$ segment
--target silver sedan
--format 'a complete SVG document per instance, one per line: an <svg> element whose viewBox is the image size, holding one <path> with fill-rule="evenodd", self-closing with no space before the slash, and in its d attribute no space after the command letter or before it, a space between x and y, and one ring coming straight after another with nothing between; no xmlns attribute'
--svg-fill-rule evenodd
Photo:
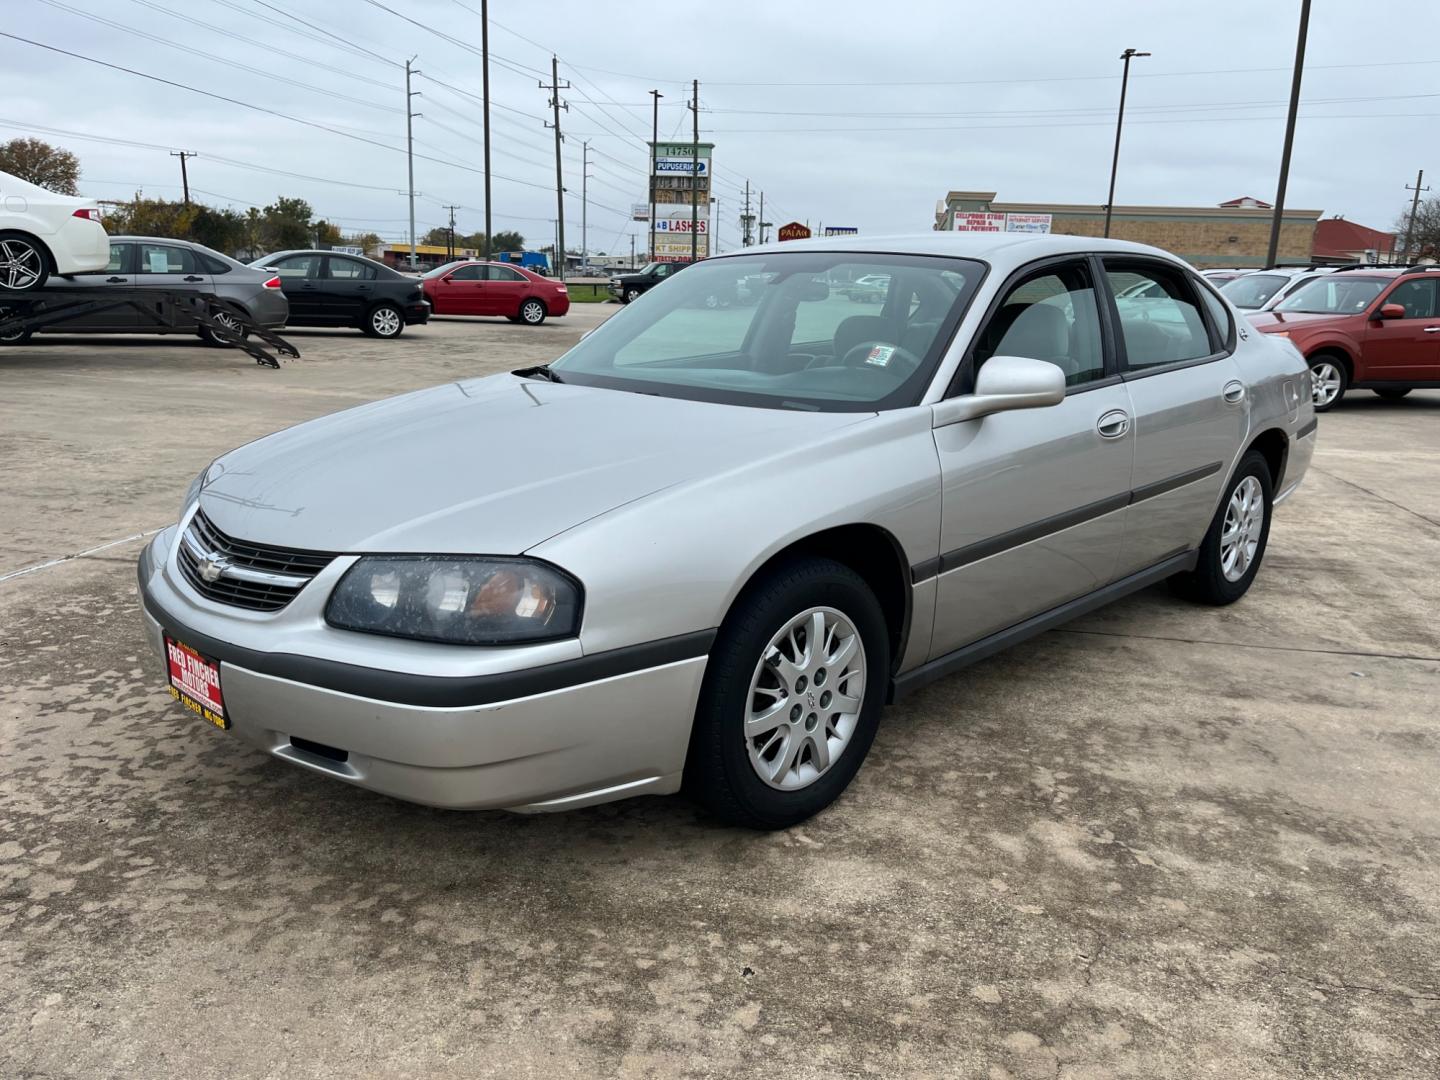
<svg viewBox="0 0 1440 1080"><path fill-rule="evenodd" d="M706 260L638 299L551 365L437 387L310 422L226 453L194 480L175 525L154 538L138 565L145 622L172 696L197 716L311 772L432 806L553 810L684 789L724 819L764 829L793 825L836 800L862 766L886 703L1061 622L1160 580L1201 603L1229 604L1245 594L1263 561L1274 506L1297 488L1312 456L1316 428L1304 361L1286 341L1257 333L1192 269L1164 252L1132 244L1060 236L931 234L921 237L788 243ZM828 283L883 278L883 295L862 303ZM754 302L716 308L703 301L743 285Z"/></svg>

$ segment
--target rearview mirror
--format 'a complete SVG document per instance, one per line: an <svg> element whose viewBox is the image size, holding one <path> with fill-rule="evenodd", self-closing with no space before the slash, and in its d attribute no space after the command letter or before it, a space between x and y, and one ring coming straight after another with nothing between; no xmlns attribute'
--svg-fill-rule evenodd
<svg viewBox="0 0 1440 1080"><path fill-rule="evenodd" d="M1049 362L1026 357L997 355L984 362L978 374L974 393L942 401L933 407L933 427L939 427L1004 411L1052 406L1064 401L1066 386L1065 374L1059 366Z"/></svg>
<svg viewBox="0 0 1440 1080"><path fill-rule="evenodd" d="M1399 319L1405 317L1405 309L1402 304L1388 303L1380 307L1377 318L1381 320L1390 319Z"/></svg>

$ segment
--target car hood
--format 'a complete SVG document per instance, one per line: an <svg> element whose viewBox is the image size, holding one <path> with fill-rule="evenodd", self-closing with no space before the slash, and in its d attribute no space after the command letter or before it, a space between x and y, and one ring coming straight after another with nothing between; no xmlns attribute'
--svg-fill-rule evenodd
<svg viewBox="0 0 1440 1080"><path fill-rule="evenodd" d="M1323 329L1332 326L1346 324L1355 318L1355 314L1335 314L1273 311L1245 312L1246 317L1255 327L1263 332L1288 332L1303 329Z"/></svg>
<svg viewBox="0 0 1440 1080"><path fill-rule="evenodd" d="M339 552L408 552L517 554L594 516L655 492L813 442L832 430L870 420L872 413L815 413L723 405L538 381L507 374L442 386L362 406L273 434L218 458L200 500L209 519L234 538L292 548Z"/></svg>

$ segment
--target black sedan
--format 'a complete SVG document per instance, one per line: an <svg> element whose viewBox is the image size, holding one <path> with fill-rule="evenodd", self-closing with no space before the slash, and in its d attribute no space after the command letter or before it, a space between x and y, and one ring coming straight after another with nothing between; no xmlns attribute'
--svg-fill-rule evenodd
<svg viewBox="0 0 1440 1080"><path fill-rule="evenodd" d="M355 326L371 336L397 338L407 324L422 324L429 320L431 309L423 294L419 278L408 277L376 261L356 255L317 250L297 250L272 253L251 262L251 266L275 270L289 303L289 326Z"/></svg>

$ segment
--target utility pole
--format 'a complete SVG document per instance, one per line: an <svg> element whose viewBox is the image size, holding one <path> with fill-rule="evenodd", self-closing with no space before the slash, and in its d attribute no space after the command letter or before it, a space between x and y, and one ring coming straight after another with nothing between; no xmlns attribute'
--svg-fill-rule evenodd
<svg viewBox="0 0 1440 1080"><path fill-rule="evenodd" d="M765 221L764 202L764 193L762 189L759 194L759 214L758 243L762 246L765 242L765 229L769 223Z"/></svg>
<svg viewBox="0 0 1440 1080"><path fill-rule="evenodd" d="M489 65L488 44L488 0L481 0L482 36L482 106L484 185L484 233L483 258L488 261L491 256L492 213L491 208L491 170Z"/></svg>
<svg viewBox="0 0 1440 1080"><path fill-rule="evenodd" d="M691 263L698 261L698 190L700 178L700 160L698 156L698 79L692 81L693 94L690 104L693 123L692 131L691 200Z"/></svg>
<svg viewBox="0 0 1440 1080"><path fill-rule="evenodd" d="M631 255L630 266L633 271L635 266L636 244L636 239L633 232L630 237Z"/></svg>
<svg viewBox="0 0 1440 1080"><path fill-rule="evenodd" d="M1138 51L1133 48L1126 48L1120 56L1124 63L1122 78L1122 87L1118 114L1109 190L1105 211L1103 236L1109 238L1110 231L1119 154L1126 96L1128 85L1128 75L1131 59L1135 57L1149 57L1151 53Z"/></svg>
<svg viewBox="0 0 1440 1080"><path fill-rule="evenodd" d="M191 201L188 183L188 177L186 165L187 158L192 158L199 155L194 152L189 152L182 151L178 152L171 152L170 156L178 157L180 161L182 176L183 200L185 205L189 206Z"/></svg>
<svg viewBox="0 0 1440 1080"><path fill-rule="evenodd" d="M588 172L588 141L582 141L582 265L588 265L588 180L590 176Z"/></svg>
<svg viewBox="0 0 1440 1080"><path fill-rule="evenodd" d="M564 190L562 160L562 146L563 136L560 123L560 111L562 107L568 112L568 103L562 102L559 96L560 90L569 88L568 80L562 87L558 78L558 58L552 54L552 83L548 86L540 82L539 87L551 90L550 104L553 112L553 124L547 122L547 127L553 127L555 135L555 150L557 201L556 240L555 252L558 264L555 270L561 282L565 280L564 220L563 201Z"/></svg>
<svg viewBox="0 0 1440 1080"><path fill-rule="evenodd" d="M656 261L655 241L656 193L655 159L658 155L658 104L663 95L656 89L649 92L653 98L652 107L652 139L650 155L651 159L647 166L650 208L649 233L649 261Z"/></svg>
<svg viewBox="0 0 1440 1080"><path fill-rule="evenodd" d="M713 209L709 216L708 228L710 237L708 244L710 255L719 255L719 223L721 215L721 197L716 194L713 198Z"/></svg>
<svg viewBox="0 0 1440 1080"><path fill-rule="evenodd" d="M742 247L748 247L752 245L752 239L751 228L754 220L750 210L750 183L747 177L745 186L744 209L741 216L742 236Z"/></svg>
<svg viewBox="0 0 1440 1080"><path fill-rule="evenodd" d="M1422 187L1423 179L1423 169L1418 172L1416 186L1411 190L1407 184L1406 189L1415 191L1412 203L1412 208L1407 225L1405 241L1405 258L1407 262L1412 258L1412 247L1415 227L1418 214L1418 205L1422 191L1429 191L1429 187Z"/></svg>
<svg viewBox="0 0 1440 1080"><path fill-rule="evenodd" d="M455 231L455 211L461 207L457 206L446 206L444 207L449 213L448 241L447 246L447 258L453 260L456 254Z"/></svg>
<svg viewBox="0 0 1440 1080"><path fill-rule="evenodd" d="M413 152L413 118L422 114L412 112L411 108L413 96L419 96L420 92L411 90L411 79L413 74L419 74L411 67L414 57L405 62L407 153L409 218L409 244L410 250L409 265L412 270L417 266L415 228L415 198Z"/></svg>
<svg viewBox="0 0 1440 1080"><path fill-rule="evenodd" d="M1301 0L1301 10L1292 80L1292 85L1277 193L1275 201L1269 245L1265 267L1270 268L1276 265L1292 149L1300 95L1311 4L1311 0Z"/></svg>

